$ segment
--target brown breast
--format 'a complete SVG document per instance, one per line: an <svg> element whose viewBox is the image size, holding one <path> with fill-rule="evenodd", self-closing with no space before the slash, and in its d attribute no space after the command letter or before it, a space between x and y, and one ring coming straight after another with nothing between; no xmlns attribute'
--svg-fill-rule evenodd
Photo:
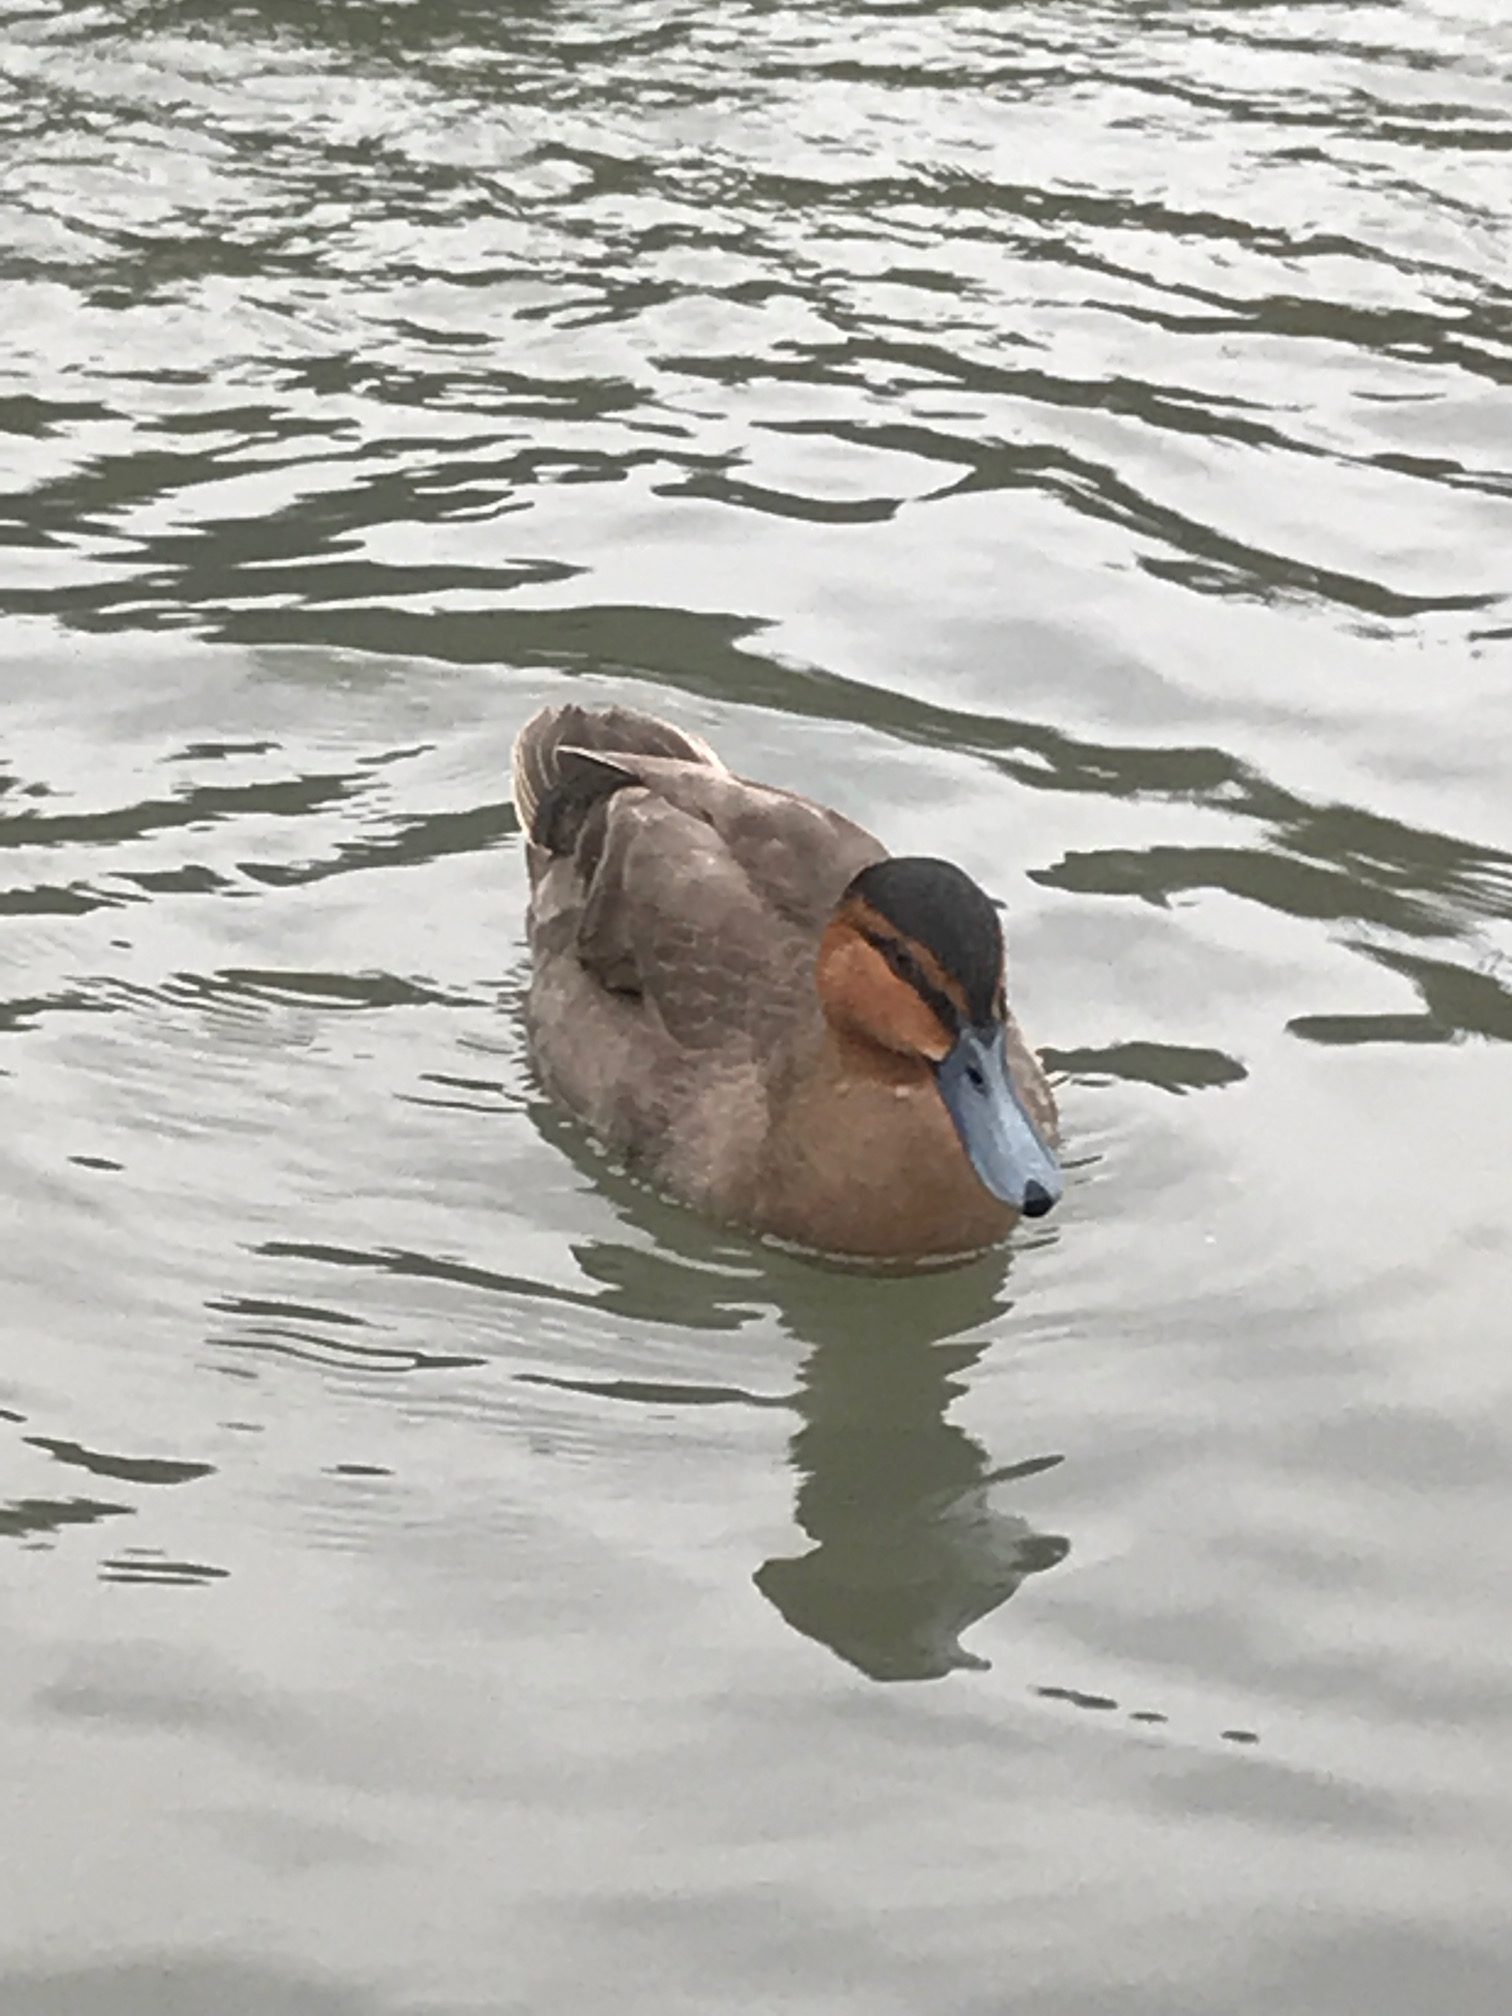
<svg viewBox="0 0 1512 2016"><path fill-rule="evenodd" d="M828 1028L811 1060L775 1089L766 1152L748 1216L758 1229L817 1250L867 1257L921 1257L971 1251L996 1243L1009 1233L1020 1214L988 1193L972 1169L926 1064L854 1044Z"/></svg>

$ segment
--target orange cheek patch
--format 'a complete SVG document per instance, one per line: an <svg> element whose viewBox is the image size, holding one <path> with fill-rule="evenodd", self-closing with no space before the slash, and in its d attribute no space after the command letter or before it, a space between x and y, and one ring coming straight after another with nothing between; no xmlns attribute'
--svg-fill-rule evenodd
<svg viewBox="0 0 1512 2016"><path fill-rule="evenodd" d="M938 1061L948 1053L952 1041L935 1014L906 982L896 975L882 955L845 921L837 919L826 931L819 953L817 977L822 1005L829 1022L895 1052Z"/></svg>

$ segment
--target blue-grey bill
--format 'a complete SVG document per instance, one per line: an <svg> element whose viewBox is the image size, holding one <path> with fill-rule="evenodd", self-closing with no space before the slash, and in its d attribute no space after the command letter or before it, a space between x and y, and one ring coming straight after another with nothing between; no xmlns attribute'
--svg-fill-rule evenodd
<svg viewBox="0 0 1512 2016"><path fill-rule="evenodd" d="M995 1196L1031 1217L1045 1214L1062 1196L1063 1179L1059 1164L1017 1092L1009 1072L1003 1028L992 1024L965 1028L946 1058L935 1067L938 1086L964 1149L982 1183Z"/></svg>

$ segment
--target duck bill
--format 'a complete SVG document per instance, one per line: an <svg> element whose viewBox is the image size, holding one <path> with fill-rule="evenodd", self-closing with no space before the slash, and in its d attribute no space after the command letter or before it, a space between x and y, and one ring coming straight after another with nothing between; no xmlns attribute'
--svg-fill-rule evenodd
<svg viewBox="0 0 1512 2016"><path fill-rule="evenodd" d="M948 1055L934 1067L937 1084L964 1150L981 1182L992 1195L1033 1218L1047 1213L1062 1195L1063 1180L1059 1164L1015 1087L1008 1064L1004 1029L999 1024L964 1027Z"/></svg>

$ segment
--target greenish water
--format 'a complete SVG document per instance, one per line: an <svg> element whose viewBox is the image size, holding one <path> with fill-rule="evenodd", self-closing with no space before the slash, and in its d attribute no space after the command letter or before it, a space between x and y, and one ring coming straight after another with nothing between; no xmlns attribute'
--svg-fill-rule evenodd
<svg viewBox="0 0 1512 2016"><path fill-rule="evenodd" d="M1512 2001L1509 1248L1512 1081L1512 26L1495 0L1352 4L394 5L0 5L0 1775L0 2008L6 2016L458 2016L517 2010L824 2016L1501 2016ZM541 1103L520 1052L523 874L506 777L512 732L536 704L570 695L637 700L707 733L739 768L824 795L904 849L950 852L1006 901L1019 1009L1059 1071L1072 1174L1065 1206L1005 1256L889 1281L770 1252L637 1191Z"/></svg>

